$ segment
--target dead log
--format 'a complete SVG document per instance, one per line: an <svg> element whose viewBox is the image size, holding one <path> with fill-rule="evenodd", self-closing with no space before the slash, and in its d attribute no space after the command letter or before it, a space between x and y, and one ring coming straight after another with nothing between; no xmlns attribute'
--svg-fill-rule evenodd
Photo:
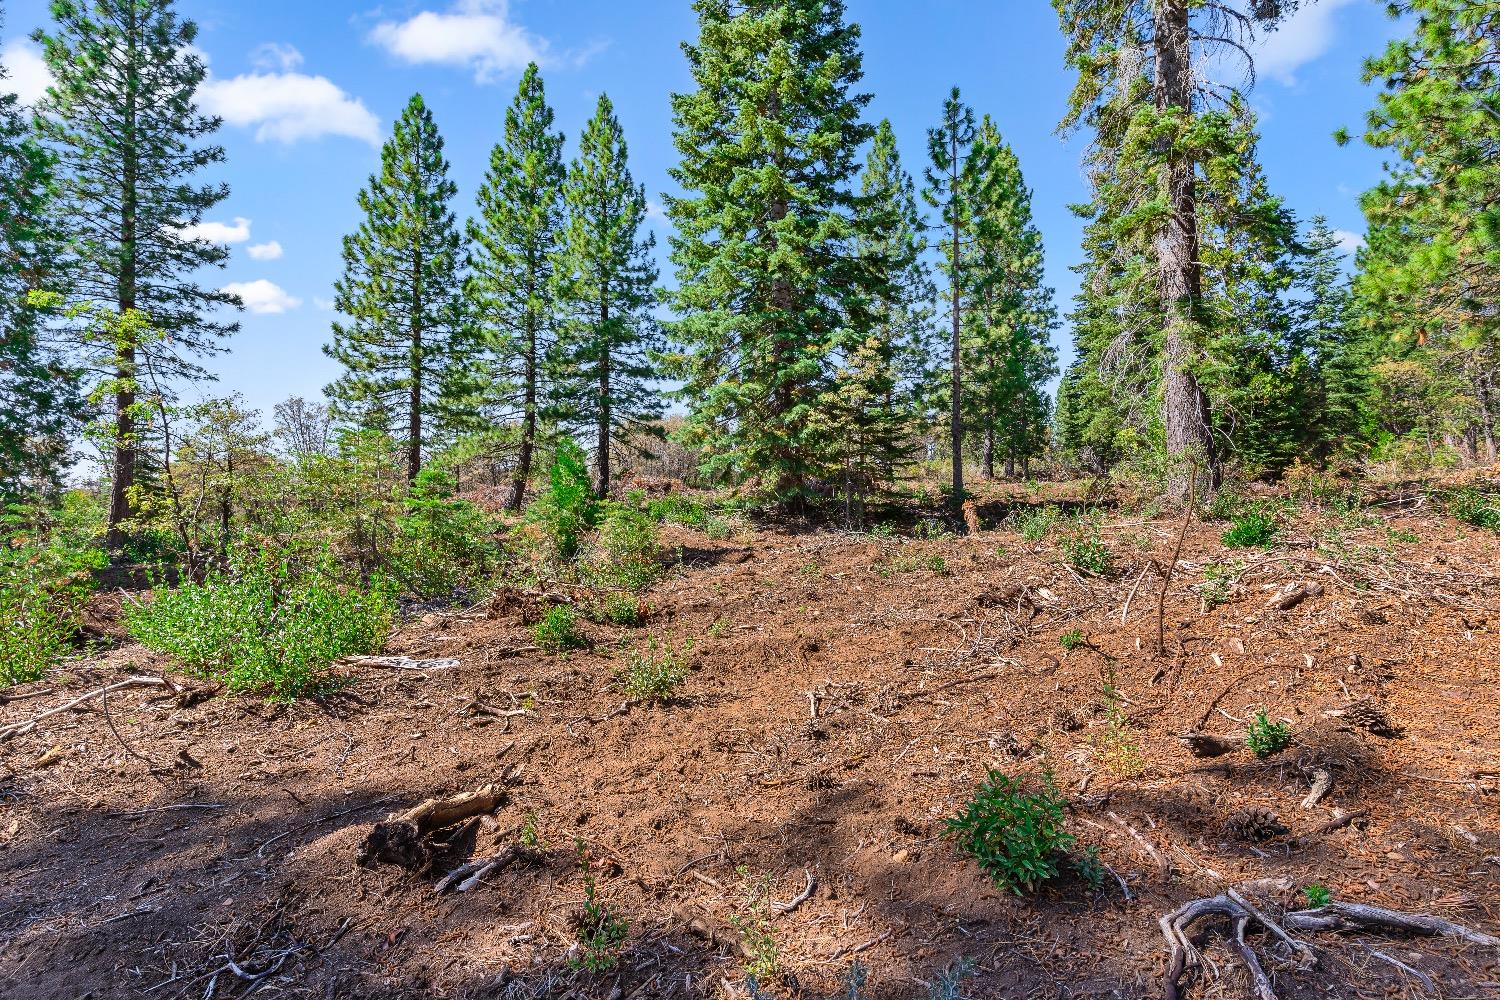
<svg viewBox="0 0 1500 1000"><path fill-rule="evenodd" d="M1332 789L1333 779L1331 772L1324 768L1318 768L1313 771L1310 792L1300 803L1301 809L1311 809Z"/></svg>
<svg viewBox="0 0 1500 1000"><path fill-rule="evenodd" d="M440 799L429 799L404 812L391 814L386 820L376 823L359 847L357 861L363 867L371 867L377 863L393 864L414 872L426 872L433 860L432 834L470 818L490 813L505 801L506 793L502 785L490 784L475 790Z"/></svg>
<svg viewBox="0 0 1500 1000"><path fill-rule="evenodd" d="M1287 928L1303 931L1343 931L1356 930L1396 932L1452 938L1487 947L1500 947L1500 938L1431 915L1409 913L1356 903L1333 901L1321 907L1288 913L1284 919Z"/></svg>
<svg viewBox="0 0 1500 1000"><path fill-rule="evenodd" d="M1313 582L1306 582L1294 585L1275 594L1267 604L1267 608L1271 610L1283 611L1291 609L1307 598L1320 596L1325 592L1321 583Z"/></svg>

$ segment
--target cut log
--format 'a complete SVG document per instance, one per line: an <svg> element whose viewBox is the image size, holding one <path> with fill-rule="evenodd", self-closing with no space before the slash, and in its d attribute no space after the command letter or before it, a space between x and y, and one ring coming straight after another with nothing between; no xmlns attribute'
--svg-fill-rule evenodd
<svg viewBox="0 0 1500 1000"><path fill-rule="evenodd" d="M1267 605L1268 609L1282 611L1291 609L1309 597L1321 596L1324 592L1322 584L1315 582L1306 582L1297 584L1281 591L1274 595Z"/></svg>
<svg viewBox="0 0 1500 1000"><path fill-rule="evenodd" d="M429 868L433 859L432 834L470 818L490 813L505 801L506 793L501 785L490 784L475 790L440 799L429 799L402 813L393 813L383 821L376 823L360 845L357 860L362 867L370 867L378 863L393 864L414 872L422 872Z"/></svg>

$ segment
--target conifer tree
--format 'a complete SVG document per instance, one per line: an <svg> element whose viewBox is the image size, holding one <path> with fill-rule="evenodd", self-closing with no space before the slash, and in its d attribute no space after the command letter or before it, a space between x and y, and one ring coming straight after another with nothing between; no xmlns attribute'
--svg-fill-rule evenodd
<svg viewBox="0 0 1500 1000"><path fill-rule="evenodd" d="M207 71L192 46L197 32L194 22L178 20L171 0L52 0L53 31L35 33L53 80L38 119L59 168L58 228L68 234L68 291L76 304L115 313L109 336L86 339L87 368L110 373L95 389L112 400L112 474L107 543L116 547L123 539L122 524L130 517L139 451L137 391L140 372L149 367L162 384L178 385L211 377L191 359L210 352L237 326L214 318L222 306L239 305L234 296L198 285L196 271L224 264L226 248L184 235L184 230L228 195L227 185L203 185L194 180L202 170L225 159L222 148L206 143L221 121L199 114L194 100ZM124 319L139 312L145 323Z"/></svg>
<svg viewBox="0 0 1500 1000"><path fill-rule="evenodd" d="M901 466L908 462L929 415L935 364L933 327L935 288L924 255L926 240L913 180L902 165L890 121L879 122L861 179L860 228L856 249L871 269L887 276L886 285L872 301L869 328L849 329L840 351L840 367L833 401L838 405L838 437L843 449L844 486L850 524L862 524L865 495L892 482Z"/></svg>
<svg viewBox="0 0 1500 1000"><path fill-rule="evenodd" d="M491 385L480 394L480 409L492 423L517 421L520 443L508 502L512 510L521 507L543 424L565 418L567 360L558 339L564 317L557 305L557 274L564 227L562 133L551 131L555 113L547 103L539 68L532 62L521 77L516 95L506 112L503 139L494 147L478 196L478 217L468 224L471 275L465 289L484 347Z"/></svg>
<svg viewBox="0 0 1500 1000"><path fill-rule="evenodd" d="M870 97L854 91L863 76L858 27L847 22L842 0L694 0L700 28L697 41L684 46L696 90L673 95L674 141L681 158L672 174L685 193L666 202L677 232L670 241L679 284L672 299L681 317L672 335L685 350L678 358L683 397L692 405L686 437L706 453L705 472L751 478L786 505L801 506L813 479L836 474L838 454L829 420L839 338L847 329L869 329L868 309L885 281L855 250L862 222L856 211L860 197L851 190L860 148L874 132L860 117Z"/></svg>
<svg viewBox="0 0 1500 1000"><path fill-rule="evenodd" d="M1369 367L1375 359L1369 341L1356 324L1353 299L1345 273L1338 239L1323 216L1314 216L1304 240L1305 256L1294 280L1298 298L1295 309L1293 337L1298 351L1308 358L1311 384L1308 393L1306 446L1315 460L1358 454L1369 442L1366 400L1369 390Z"/></svg>
<svg viewBox="0 0 1500 1000"><path fill-rule="evenodd" d="M1172 462L1170 489L1180 497L1195 489L1200 495L1218 487L1221 459L1215 448L1209 399L1199 381L1204 335L1198 187L1208 165L1232 165L1235 124L1242 116L1210 106L1213 84L1193 67L1220 47L1246 52L1245 42L1257 25L1272 25L1297 6L1297 0L1257 0L1247 8L1218 0L1053 0L1069 44L1067 62L1079 73L1063 128L1087 123L1104 133L1133 169L1149 170L1155 183L1149 195L1150 210L1137 217L1149 238L1163 332L1159 349L1161 420L1166 454ZM1197 468L1197 484L1189 484L1188 467Z"/></svg>
<svg viewBox="0 0 1500 1000"><path fill-rule="evenodd" d="M443 141L422 96L412 96L381 151L381 166L357 197L365 220L343 242L344 273L335 286L335 307L348 321L335 322L325 353L342 364L346 371L326 389L336 416L343 421L387 432L404 447L407 480L414 481L423 464L424 445L455 420L452 411L469 392L469 349L461 294L459 234L451 205L457 186L449 179Z"/></svg>
<svg viewBox="0 0 1500 1000"><path fill-rule="evenodd" d="M994 151L981 142L972 109L962 102L959 89L955 86L944 103L941 124L928 132L929 159L923 196L939 213L940 242L949 286L949 381L947 393L952 481L951 502L955 510L964 502L963 451L964 446L963 361L964 313L976 284L965 269L970 260L969 244L977 235L972 231L985 224L979 207L984 197Z"/></svg>
<svg viewBox="0 0 1500 1000"><path fill-rule="evenodd" d="M611 438L643 433L663 413L658 394L651 382L657 375L651 354L658 345L658 325L651 313L658 273L652 257L655 236L642 230L646 216L645 187L636 185L627 165L627 145L608 96L600 95L595 114L582 132L579 157L570 165L564 194L569 216L564 241L564 287L574 329L568 340L579 397L576 409L585 420L591 417L595 436L595 488L602 497L610 488Z"/></svg>
<svg viewBox="0 0 1500 1000"><path fill-rule="evenodd" d="M47 217L52 195L51 162L32 136L30 125L15 96L8 91L6 68L0 64L0 503L18 499L36 487L54 485L64 457L64 436L77 409L74 376L47 338L41 311L31 292L56 291L61 277L56 271L59 248Z"/></svg>

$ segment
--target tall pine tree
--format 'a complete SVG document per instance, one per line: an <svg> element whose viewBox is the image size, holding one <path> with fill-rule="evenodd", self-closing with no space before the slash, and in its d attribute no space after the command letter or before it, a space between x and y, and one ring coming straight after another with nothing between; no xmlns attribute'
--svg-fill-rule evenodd
<svg viewBox="0 0 1500 1000"><path fill-rule="evenodd" d="M861 223L851 185L859 168L858 151L874 131L860 116L870 97L854 91L863 76L858 27L847 22L842 0L696 0L700 37L685 48L696 90L673 95L674 141L681 158L672 174L685 193L667 200L676 231L671 243L677 274L675 339L687 350L680 358L681 396L691 404L687 438L705 452L707 472L750 478L789 506L801 506L814 479L836 476L839 455L826 414L835 377L838 340L845 329L867 327L869 306L885 281L855 250Z"/></svg>
<svg viewBox="0 0 1500 1000"><path fill-rule="evenodd" d="M655 235L642 231L646 216L645 187L636 185L627 165L627 145L608 96L600 95L595 114L582 132L579 157L570 165L565 190L568 219L564 242L564 288L575 330L570 337L580 416L592 419L595 441L595 484L600 496L609 493L612 439L642 433L662 415L652 351L659 346L659 327L652 314L658 273L652 257Z"/></svg>
<svg viewBox="0 0 1500 1000"><path fill-rule="evenodd" d="M964 394L963 338L965 310L971 307L974 283L967 269L972 257L970 245L983 221L979 206L984 197L994 151L979 141L979 134L972 109L962 102L959 88L954 86L944 103L941 124L928 132L929 164L925 172L927 185L923 193L927 202L939 212L941 246L949 288L949 381L947 393L952 481L951 503L956 511L964 500Z"/></svg>
<svg viewBox="0 0 1500 1000"><path fill-rule="evenodd" d="M414 481L423 464L424 444L453 421L451 410L467 393L469 351L460 282L460 238L451 205L457 186L449 179L442 138L421 95L413 95L381 151L381 171L371 177L357 199L365 217L357 231L343 239L344 274L336 284L336 308L348 320L334 323L326 354L344 365L345 371L326 391L340 420L388 432L405 447L407 481Z"/></svg>
<svg viewBox="0 0 1500 1000"><path fill-rule="evenodd" d="M563 328L563 312L557 307L557 275L564 228L562 133L552 131L554 112L548 104L539 68L533 63L523 72L515 98L506 112L503 140L494 147L478 197L478 217L469 224L471 275L465 290L485 347L491 384L479 397L491 423L518 422L519 449L513 473L509 507L520 509L540 436L546 423L565 418L568 363L558 338Z"/></svg>
<svg viewBox="0 0 1500 1000"><path fill-rule="evenodd" d="M59 249L47 217L52 195L51 161L32 137L30 123L14 94L8 92L6 67L0 64L0 504L56 483L65 455L64 437L77 410L74 377L48 340L41 312L30 293L58 290L57 256Z"/></svg>
<svg viewBox="0 0 1500 1000"><path fill-rule="evenodd" d="M42 131L59 163L58 226L69 235L68 290L78 304L94 312L113 312L108 335L86 337L87 368L109 372L96 391L112 400L112 475L107 544L118 546L130 515L139 454L137 392L142 372L148 368L159 385L176 385L210 378L191 358L212 352L237 326L213 318L221 307L239 304L233 296L200 286L195 275L204 267L222 266L228 252L223 246L187 237L183 231L228 195L227 185L200 185L196 176L224 159L223 149L203 142L219 128L219 119L200 115L194 101L207 70L193 48L197 26L176 16L172 0L52 0L53 31L35 33L54 81L39 110Z"/></svg>

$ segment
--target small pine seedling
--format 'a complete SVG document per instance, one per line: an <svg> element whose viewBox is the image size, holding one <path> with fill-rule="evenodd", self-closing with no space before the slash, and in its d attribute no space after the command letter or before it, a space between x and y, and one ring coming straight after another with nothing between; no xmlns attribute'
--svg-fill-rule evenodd
<svg viewBox="0 0 1500 1000"><path fill-rule="evenodd" d="M1077 629L1073 629L1061 635L1058 640L1060 645L1067 651L1073 651L1086 645L1087 641L1081 630Z"/></svg>
<svg viewBox="0 0 1500 1000"><path fill-rule="evenodd" d="M1258 711L1248 728L1246 745L1257 758L1265 759L1285 749L1290 745L1290 727L1284 723L1271 721L1266 711Z"/></svg>

